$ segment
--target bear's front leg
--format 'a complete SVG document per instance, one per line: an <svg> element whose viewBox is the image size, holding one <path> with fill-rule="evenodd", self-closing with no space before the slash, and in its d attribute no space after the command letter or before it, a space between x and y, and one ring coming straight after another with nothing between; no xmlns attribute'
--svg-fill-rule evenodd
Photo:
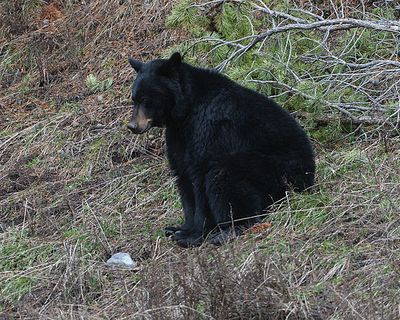
<svg viewBox="0 0 400 320"><path fill-rule="evenodd" d="M204 180L203 178L196 178L193 183L195 210L192 222L192 228L184 232L178 232L174 234L173 238L177 243L179 245L183 247L189 247L196 246L200 245L203 241L206 235L212 226L212 223L210 219L208 203L207 198L205 193Z"/></svg>
<svg viewBox="0 0 400 320"><path fill-rule="evenodd" d="M180 234L182 236L185 234L190 233L190 231L193 227L194 216L195 212L195 199L194 194L193 185L190 180L186 177L182 176L178 176L177 181L177 185L184 214L184 218L185 222L180 226L169 226L165 227L164 231L166 236L172 236Z"/></svg>

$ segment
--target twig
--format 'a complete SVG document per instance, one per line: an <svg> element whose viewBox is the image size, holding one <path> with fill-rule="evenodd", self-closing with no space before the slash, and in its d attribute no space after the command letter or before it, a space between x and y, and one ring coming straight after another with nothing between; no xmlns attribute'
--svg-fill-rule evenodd
<svg viewBox="0 0 400 320"><path fill-rule="evenodd" d="M388 123L388 119L392 117L374 116L370 116L366 115L364 116L354 117L353 119L345 118L341 118L341 121L345 123L350 123L356 125L383 125ZM314 122L321 124L325 124L326 125L338 119L336 115L325 114L321 116L316 116L310 113L306 112L296 112L295 115L300 118L308 119L312 118Z"/></svg>
<svg viewBox="0 0 400 320"><path fill-rule="evenodd" d="M323 60L327 63L339 63L348 67L352 69L356 69L375 68L385 66L392 66L399 67L400 69L400 62L392 60L375 60L365 63L352 63L344 61L344 60L333 55L328 55L330 56L317 56L319 57L303 56L302 59L304 61L312 61ZM400 70L396 69L395 71L400 72Z"/></svg>
<svg viewBox="0 0 400 320"><path fill-rule="evenodd" d="M345 108L357 108L357 106L351 106L347 104L334 103L321 98L318 98L319 101L324 104L337 110L345 116L344 120L350 120L354 124L373 124L380 125L388 123L388 121L399 113L400 107L396 112L389 116L371 116L369 115L355 116L349 111ZM297 94L309 100L314 100L317 98L300 91L293 87L281 82L273 80L274 81L251 80L247 80L250 82L261 83L265 83L276 84L283 87L289 91ZM319 118L316 120L322 123L332 121L334 118L328 115L325 115L321 118ZM299 113L302 114L307 114L305 113Z"/></svg>
<svg viewBox="0 0 400 320"><path fill-rule="evenodd" d="M268 7L261 1L258 1L264 6L255 5L255 6L258 10L268 14L269 15L274 17L278 17L286 19L297 22L298 23L307 23L308 21L291 15L283 12L273 10Z"/></svg>
<svg viewBox="0 0 400 320"><path fill-rule="evenodd" d="M264 83L276 84L283 87L288 90L295 93L300 95L307 99L311 100L315 100L315 97L314 97L303 92L293 87L279 81L272 80L264 80L266 81L260 80L249 80L249 82ZM351 120L356 121L356 119L350 112L338 105L332 103L328 101L321 99L319 99L321 102L339 111L344 115L351 119Z"/></svg>
<svg viewBox="0 0 400 320"><path fill-rule="evenodd" d="M400 35L400 24L396 21L382 21L362 20L350 18L342 18L340 19L336 19L319 21L307 23L296 23L275 27L267 31L255 36L253 40L247 45L235 51L224 61L217 67L218 70L222 70L233 60L241 56L253 48L258 43L265 40L275 34L282 33L294 30L320 30L325 31L340 30L360 27L365 28L389 32ZM238 42L244 39L239 39L234 42Z"/></svg>

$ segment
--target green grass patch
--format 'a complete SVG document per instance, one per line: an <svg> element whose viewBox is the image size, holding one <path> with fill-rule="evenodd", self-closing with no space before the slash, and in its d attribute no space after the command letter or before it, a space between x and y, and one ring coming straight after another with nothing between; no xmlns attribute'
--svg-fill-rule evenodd
<svg viewBox="0 0 400 320"><path fill-rule="evenodd" d="M31 169L32 169L40 165L41 163L41 162L40 158L36 157L34 158L29 160L26 164L27 167Z"/></svg>
<svg viewBox="0 0 400 320"><path fill-rule="evenodd" d="M111 88L113 84L113 80L112 78L108 78L104 80L100 80L93 74L89 74L86 78L85 83L88 90L92 93L96 93L105 91Z"/></svg>
<svg viewBox="0 0 400 320"><path fill-rule="evenodd" d="M289 223L300 230L314 229L321 226L329 219L330 213L330 208L332 201L330 195L321 190L319 192L309 193L291 193L287 201L283 201L271 222L274 224L285 224Z"/></svg>
<svg viewBox="0 0 400 320"><path fill-rule="evenodd" d="M67 102L62 105L61 106L59 110L60 113L79 113L81 110L81 104L78 102Z"/></svg>
<svg viewBox="0 0 400 320"><path fill-rule="evenodd" d="M7 240L3 240L0 244L0 274L0 299L10 302L14 302L19 300L26 294L30 292L32 288L38 280L38 276L43 272L44 268L50 264L56 262L59 256L53 245L44 242L44 244L33 242L31 237L27 233L22 231L9 229L8 232Z"/></svg>

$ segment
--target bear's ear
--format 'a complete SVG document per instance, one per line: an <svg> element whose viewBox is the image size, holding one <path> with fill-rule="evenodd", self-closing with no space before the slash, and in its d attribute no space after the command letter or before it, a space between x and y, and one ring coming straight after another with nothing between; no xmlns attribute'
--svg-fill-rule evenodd
<svg viewBox="0 0 400 320"><path fill-rule="evenodd" d="M176 52L172 54L168 61L169 66L175 68L179 67L182 61L182 58L180 53L178 52Z"/></svg>
<svg viewBox="0 0 400 320"><path fill-rule="evenodd" d="M140 72L143 66L143 63L141 61L134 59L130 57L129 56L128 60L133 69L138 73Z"/></svg>
<svg viewBox="0 0 400 320"><path fill-rule="evenodd" d="M179 72L179 70L182 60L180 53L176 52L167 60L165 62L160 68L158 71L158 74L168 77L173 78L177 76Z"/></svg>

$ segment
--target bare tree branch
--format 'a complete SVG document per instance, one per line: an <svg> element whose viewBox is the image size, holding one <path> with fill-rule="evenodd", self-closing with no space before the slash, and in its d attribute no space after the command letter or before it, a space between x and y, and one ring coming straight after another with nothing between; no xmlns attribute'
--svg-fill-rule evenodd
<svg viewBox="0 0 400 320"><path fill-rule="evenodd" d="M388 32L396 34L400 36L400 23L396 21L382 21L362 20L350 18L343 18L341 19L324 20L313 22L301 22L275 27L255 36L253 40L247 45L235 51L223 62L217 67L218 70L222 70L233 60L241 56L250 50L261 41L264 41L275 34L287 32L294 30L313 30L330 31L354 28L365 28ZM265 12L276 16L280 16L292 20L294 19L298 21L299 19L284 13L280 13L264 8L260 8ZM245 38L241 38L234 42L239 42L245 40ZM300 19L302 21L306 20Z"/></svg>
<svg viewBox="0 0 400 320"><path fill-rule="evenodd" d="M357 125L358 124L384 124L391 123L397 127L399 123L398 116L400 113L400 107L394 113L389 116L373 115L375 116L366 115L358 116L360 117L354 116L350 111L346 110L351 108L355 109L359 109L359 107L353 105L338 103L333 103L322 98L317 98L320 102L330 107L339 111L344 117L343 119ZM266 83L278 85L288 90L288 92L292 92L297 94L307 99L311 100L315 100L316 98L301 91L284 83L277 81L270 81L252 80L247 81L252 82L265 84ZM321 123L331 121L336 118L326 114L323 118L319 118ZM396 118L396 123L392 123L391 119ZM385 111L385 109L379 109L378 111Z"/></svg>
<svg viewBox="0 0 400 320"><path fill-rule="evenodd" d="M205 41L213 44L208 54L212 54L221 47L229 47L226 58L215 68L221 71L235 60L248 53L257 46L257 50L252 54L268 59L270 64L279 66L280 74L274 73L275 67L270 70L264 66L252 69L246 77L246 81L269 84L279 89L275 98L288 94L300 96L310 101L317 101L323 106L339 112L343 121L359 124L393 125L395 115L399 118L400 108L400 62L398 58L400 47L400 22L389 20L346 18L343 12L336 15L344 18L326 19L322 16L299 8L284 12L272 9L261 0L253 0L248 2L237 0L227 1L209 1L200 5L203 8L222 4L228 2L250 4L256 17L266 15L270 17L269 29L264 30L250 22L252 31L240 38L227 40L216 35L200 39L196 43ZM307 41L315 42L315 46L300 54L296 50L296 31L308 31L315 31L313 38L304 33ZM279 34L283 34L275 44L279 51L278 55L268 50L268 39ZM331 31L357 29L361 32L345 33L348 38L345 42L337 42L338 34ZM372 43L366 43L366 29L370 30L373 37ZM310 64L311 68L306 67L300 70L294 66L299 62ZM261 70L268 80L258 75L253 80L252 73ZM328 120L335 116L326 111L323 118ZM362 52L364 46L371 47L372 51ZM377 32L384 32L384 36L377 36ZM385 46L392 49L384 52Z"/></svg>

